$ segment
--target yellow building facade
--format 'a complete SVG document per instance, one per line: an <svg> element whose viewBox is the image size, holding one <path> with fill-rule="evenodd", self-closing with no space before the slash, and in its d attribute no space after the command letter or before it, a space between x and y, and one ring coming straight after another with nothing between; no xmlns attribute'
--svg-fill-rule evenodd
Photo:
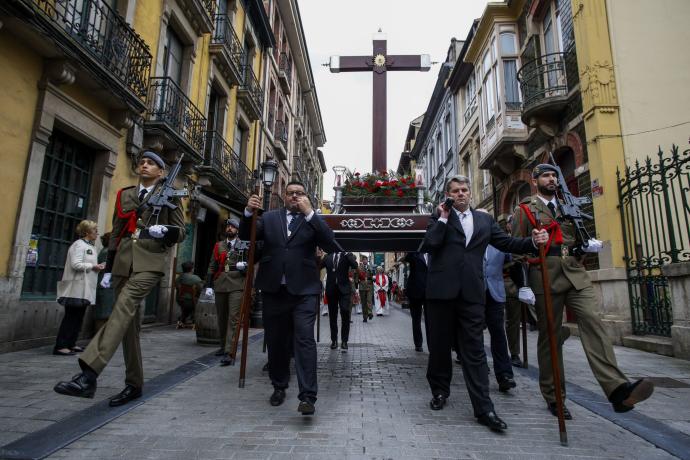
<svg viewBox="0 0 690 460"><path fill-rule="evenodd" d="M205 272L210 242L215 239L223 218L240 213L251 187L264 101L261 79L267 50L275 43L261 0L70 0L59 2L20 0L0 4L0 99L3 105L0 123L2 138L0 180L5 191L0 222L0 352L52 342L63 311L55 302L55 292L69 245L75 239L74 226L83 218L97 221L101 234L109 230L117 189L137 183L133 168L141 149L154 149L171 164L182 156L184 178L176 184L189 188L191 195L184 205L189 237L178 249L178 263L186 259L197 262L196 272ZM171 270L146 303L143 316L149 321L165 321L169 316Z"/></svg>

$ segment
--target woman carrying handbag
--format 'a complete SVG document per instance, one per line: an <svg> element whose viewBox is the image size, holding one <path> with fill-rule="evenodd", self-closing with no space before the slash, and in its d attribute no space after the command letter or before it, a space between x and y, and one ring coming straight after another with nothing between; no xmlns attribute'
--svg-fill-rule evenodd
<svg viewBox="0 0 690 460"><path fill-rule="evenodd" d="M98 264L97 259L98 255L94 245L98 234L97 223L89 220L84 220L77 225L76 232L81 237L71 245L68 251L62 279L57 286L58 303L64 306L65 312L56 339L56 343L53 351L53 355L68 356L83 351L76 343L87 306L95 303L98 272L104 268L104 264Z"/></svg>

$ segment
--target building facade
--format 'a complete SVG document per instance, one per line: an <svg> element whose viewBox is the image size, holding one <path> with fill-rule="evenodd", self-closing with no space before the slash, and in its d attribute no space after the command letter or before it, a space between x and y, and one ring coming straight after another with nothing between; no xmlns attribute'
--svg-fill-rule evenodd
<svg viewBox="0 0 690 460"><path fill-rule="evenodd" d="M56 283L60 279L67 249L75 238L74 227L83 218L97 221L102 234L110 229L117 189L137 183L134 168L138 154L144 148L156 150L170 165L181 157L183 172L176 185L190 190L189 200L183 200L188 238L176 248L177 266L188 259L195 262L197 273L205 273L212 246L227 216L239 216L255 183L252 173L262 160L264 114L267 108L263 82L268 80L268 62L277 44L264 2L257 0L71 0L56 2L17 0L0 4L0 96L4 104L0 125L4 138L2 179L6 185L0 242L0 352L52 342L63 311L55 302ZM171 277L175 275L172 267L143 307L143 321L164 322L170 318ZM311 145L324 145L318 103L311 103L310 133L321 133L321 141L312 136ZM304 69L310 67L302 33L302 59L297 66L297 80L308 82ZM319 154L314 146L312 157L319 163ZM318 170L325 170L322 155Z"/></svg>
<svg viewBox="0 0 690 460"><path fill-rule="evenodd" d="M664 6L601 0L583 2L572 0L510 0L488 4L481 18L476 20L445 83L455 101L458 171L472 179L473 206L488 208L499 221L505 218L523 198L532 194L531 171L536 164L548 161L550 153L562 169L569 189L576 195L591 195L594 201L584 209L595 217L587 223L588 233L604 242L604 251L585 260L601 300L600 314L614 343L650 348L663 352L690 355L690 324L685 298L681 293L672 299L670 284L687 278L688 268L676 268L690 250L686 229L690 211L678 199L647 192L670 212L648 211L644 225L631 225L630 216L637 217L635 206L653 206L633 200L645 189L654 190L636 171L658 171L662 168L677 168L667 175L676 177L690 153L670 150L672 145L687 141L687 122L681 110L690 93L678 78L688 67L688 57L676 53L678 44L688 41L683 27L667 27L689 12L687 3L674 1ZM639 345L631 334L671 335L671 339L659 338L657 346ZM670 186L657 173L656 188L679 193L684 186L680 178ZM646 157L655 155L660 145L666 149L663 167L645 163ZM667 229L644 234L640 229L651 226L661 220ZM669 264L675 272L673 279L661 275ZM673 72L651 72L651 68L670 67L672 62ZM428 130L443 129L436 120ZM435 177L437 169L428 170L425 177ZM656 35L638 34L651 27Z"/></svg>
<svg viewBox="0 0 690 460"><path fill-rule="evenodd" d="M272 159L279 163L279 174L272 190L271 207L280 206L287 182L291 180L299 180L305 184L308 195L315 206L321 201L323 185L322 181L326 168L323 156L318 150L326 141L323 124L298 6L296 0L271 0L264 3L277 44L266 57L268 71L265 76L265 91L267 95L264 124L265 141L261 147L262 159Z"/></svg>

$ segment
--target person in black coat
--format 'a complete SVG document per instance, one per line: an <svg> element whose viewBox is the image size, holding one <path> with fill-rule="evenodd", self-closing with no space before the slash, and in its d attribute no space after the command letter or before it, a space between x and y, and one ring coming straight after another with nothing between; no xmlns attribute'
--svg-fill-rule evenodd
<svg viewBox="0 0 690 460"><path fill-rule="evenodd" d="M429 253L430 257L426 289L428 327L429 331L428 344L430 350L427 375L433 397L430 403L432 410L441 410L449 397L452 374L451 343L456 336L460 353L464 377L475 415L479 423L487 426L493 430L504 430L508 426L495 413L493 404L489 396L487 361L483 343L483 330L485 326L485 292L483 268L483 258L488 244L507 253L534 253L539 243L547 242L548 234L544 231L534 231L531 238L512 238L502 231L490 215L472 210L469 206L471 195L469 178L462 176L453 176L447 183L445 189L446 197L451 198L452 207L441 204L431 217L420 251Z"/></svg>
<svg viewBox="0 0 690 460"><path fill-rule="evenodd" d="M315 306L322 289L317 262L314 256L317 246L329 252L337 251L333 232L313 209L301 182L293 181L286 186L285 208L269 211L257 218L256 231L257 241L264 241L254 288L262 291L263 305L263 321L268 352L269 374L274 391L270 398L271 405L277 406L283 403L290 376L289 371L290 358L294 351L296 373L299 389L299 412L305 415L314 414L317 396L316 345L314 338ZM241 239L250 240L252 210L261 208L261 201L257 195L251 195L240 224L239 235Z"/></svg>
<svg viewBox="0 0 690 460"><path fill-rule="evenodd" d="M419 352L423 351L423 339L421 327L421 320L423 314L425 319L425 330L428 342L429 338L428 324L424 307L426 294L426 280L428 268L428 255L417 252L408 252L405 256L403 260L410 265L410 272L405 290L406 297L409 299L410 314L412 319L412 328L415 350Z"/></svg>
<svg viewBox="0 0 690 460"><path fill-rule="evenodd" d="M353 253L336 252L325 256L322 260L321 266L326 268L327 274L325 291L328 302L329 319L331 335L331 349L337 349L338 333L338 329L337 322L339 309L341 320L341 349L348 350L348 344L351 314L351 286L349 278L349 273L350 269L357 268L357 261Z"/></svg>

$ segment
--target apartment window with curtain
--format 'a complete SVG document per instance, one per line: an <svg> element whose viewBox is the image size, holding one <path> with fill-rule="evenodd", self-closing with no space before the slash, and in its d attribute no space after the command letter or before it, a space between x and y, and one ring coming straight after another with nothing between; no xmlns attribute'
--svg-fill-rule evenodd
<svg viewBox="0 0 690 460"><path fill-rule="evenodd" d="M506 110L520 110L520 95L517 77L518 59L517 54L516 35L512 32L502 32L500 35L500 48L502 60Z"/></svg>

